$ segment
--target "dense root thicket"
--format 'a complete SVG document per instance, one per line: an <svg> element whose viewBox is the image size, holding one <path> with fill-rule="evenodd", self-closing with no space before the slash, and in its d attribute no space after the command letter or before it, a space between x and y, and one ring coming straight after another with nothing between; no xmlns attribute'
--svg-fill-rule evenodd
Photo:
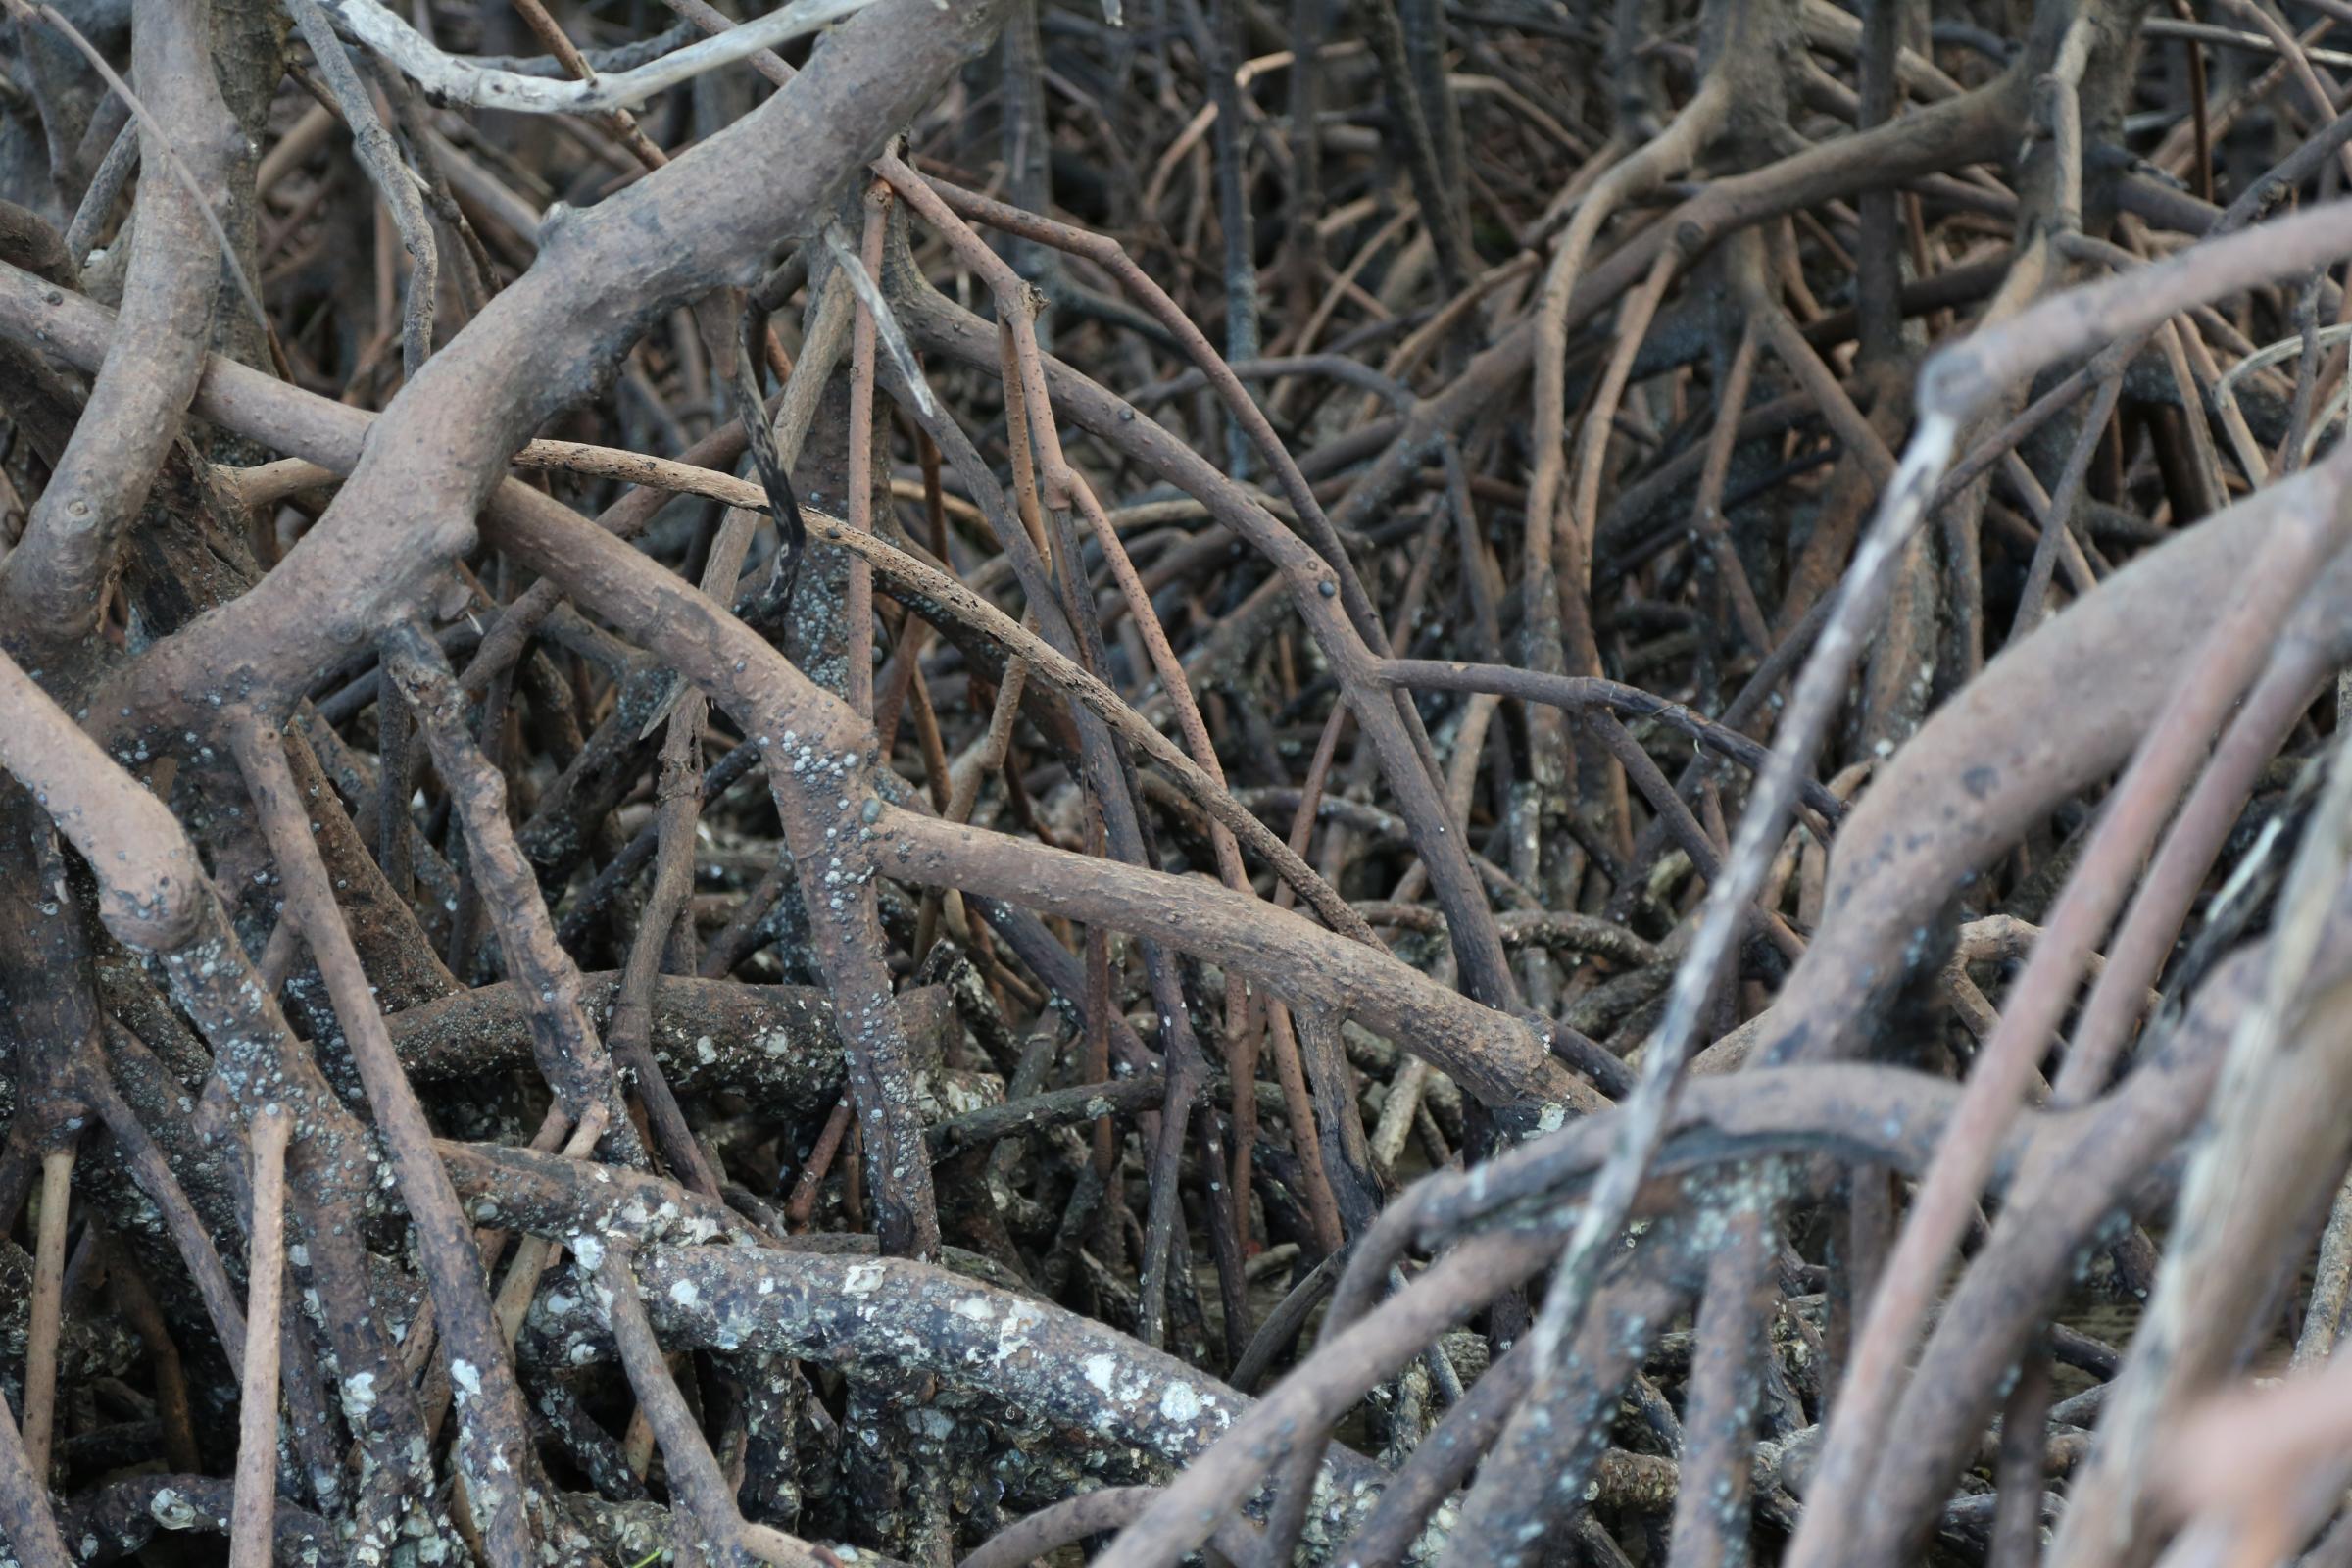
<svg viewBox="0 0 2352 1568"><path fill-rule="evenodd" d="M2352 1286L2352 96L2340 0L801 0L747 18L697 0L11 0L0 64L0 1530L9 1563L916 1565L1674 1568L2352 1563L2352 1366L2333 1361Z"/></svg>

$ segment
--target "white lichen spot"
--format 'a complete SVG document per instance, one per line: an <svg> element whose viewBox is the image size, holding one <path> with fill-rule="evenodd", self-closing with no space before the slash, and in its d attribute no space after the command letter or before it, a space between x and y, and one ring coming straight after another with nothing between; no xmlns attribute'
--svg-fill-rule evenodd
<svg viewBox="0 0 2352 1568"><path fill-rule="evenodd" d="M845 1272L843 1287L845 1294L860 1298L868 1297L879 1289L885 1277L885 1270L880 1264L860 1262L853 1265Z"/></svg>
<svg viewBox="0 0 2352 1568"><path fill-rule="evenodd" d="M1001 1364L1031 1344L1031 1331L1044 1323L1044 1314L1035 1306L1025 1301L1015 1300L1006 1307L1004 1320L1000 1327L993 1361Z"/></svg>
<svg viewBox="0 0 2352 1568"><path fill-rule="evenodd" d="M468 1361L461 1358L452 1361L450 1370L453 1383L464 1395L478 1397L481 1394L481 1379L479 1369Z"/></svg>
<svg viewBox="0 0 2352 1568"><path fill-rule="evenodd" d="M671 1286L668 1293L670 1299L682 1307L691 1310L699 1303L699 1289L691 1280L679 1280Z"/></svg>
<svg viewBox="0 0 2352 1568"><path fill-rule="evenodd" d="M1113 1382L1118 1363L1115 1357L1106 1352L1088 1357L1083 1368L1086 1381L1104 1395L1110 1395L1113 1389Z"/></svg>
<svg viewBox="0 0 2352 1568"><path fill-rule="evenodd" d="M1162 1393L1158 1407L1163 1419L1181 1423L1190 1423L1201 1415L1202 1403L1200 1395L1189 1383L1178 1381L1169 1384Z"/></svg>

